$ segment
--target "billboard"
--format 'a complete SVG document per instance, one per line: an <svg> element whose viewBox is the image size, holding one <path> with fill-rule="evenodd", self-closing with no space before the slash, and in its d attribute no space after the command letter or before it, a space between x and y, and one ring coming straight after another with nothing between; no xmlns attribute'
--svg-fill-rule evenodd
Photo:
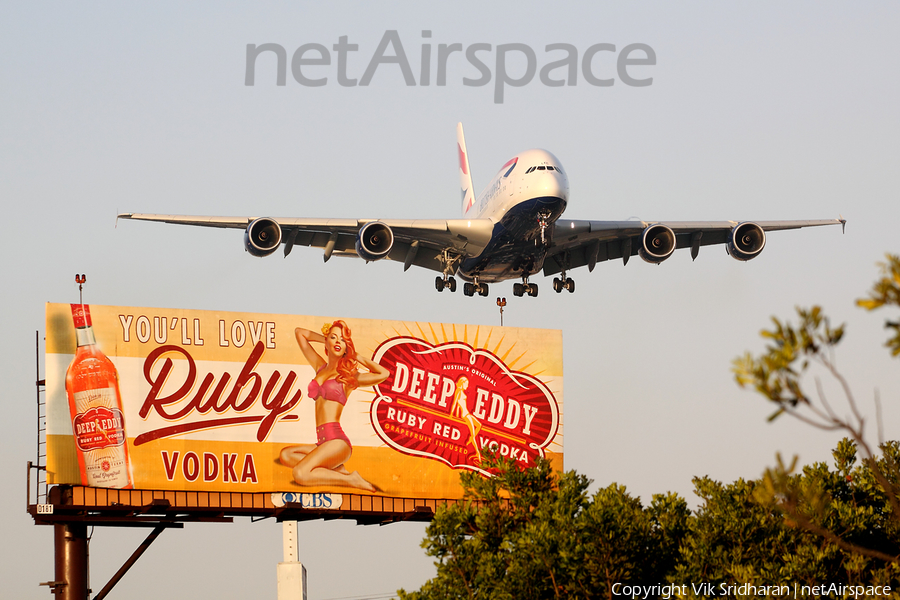
<svg viewBox="0 0 900 600"><path fill-rule="evenodd" d="M528 467L541 455L563 468L562 422L563 382L561 331L554 330L306 316L50 303L46 312L47 467L49 484L75 484L121 489L304 493L365 493L397 497L454 499L461 497L460 470L487 474L481 462L487 448Z"/></svg>

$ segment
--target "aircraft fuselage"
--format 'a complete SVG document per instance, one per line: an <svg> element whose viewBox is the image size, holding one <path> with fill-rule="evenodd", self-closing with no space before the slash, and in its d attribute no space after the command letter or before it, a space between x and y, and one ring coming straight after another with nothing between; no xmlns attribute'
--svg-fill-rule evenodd
<svg viewBox="0 0 900 600"><path fill-rule="evenodd" d="M463 216L474 218L489 218L494 224L491 240L479 255L463 261L456 272L459 277L467 281L494 282L516 277L526 277L541 270L550 240L553 224L564 213L568 200L568 180L559 160L552 153L534 148L520 154L506 163Z"/></svg>

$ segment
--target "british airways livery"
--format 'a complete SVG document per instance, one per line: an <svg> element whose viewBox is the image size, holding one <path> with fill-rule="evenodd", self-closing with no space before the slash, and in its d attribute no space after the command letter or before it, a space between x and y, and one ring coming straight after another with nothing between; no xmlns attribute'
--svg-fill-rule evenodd
<svg viewBox="0 0 900 600"><path fill-rule="evenodd" d="M766 232L846 223L845 219L769 221L597 221L561 219L569 198L568 176L557 157L541 149L527 150L506 162L479 196L475 196L462 124L457 125L457 136L462 207L462 219L432 220L317 219L295 218L193 216L123 213L118 218L212 227L245 229L244 247L252 256L269 256L281 246L286 257L296 245L324 248L325 262L335 255L358 257L370 262L387 258L403 263L405 271L414 265L439 272L434 284L438 291L457 291L457 277L464 281L464 295L489 295L488 284L516 278L513 290L515 296L538 296L538 285L529 279L537 274L554 275L553 290L574 292L576 282L568 275L571 270L586 265L591 272L598 262L621 258L625 264L635 253L648 263L663 263L677 248L689 248L695 260L702 245L724 244L729 255L743 262L759 256L766 243Z"/></svg>

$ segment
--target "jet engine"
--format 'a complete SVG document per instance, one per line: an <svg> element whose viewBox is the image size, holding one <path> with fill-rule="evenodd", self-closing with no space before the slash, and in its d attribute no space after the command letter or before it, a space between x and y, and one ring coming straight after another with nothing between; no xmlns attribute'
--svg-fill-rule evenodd
<svg viewBox="0 0 900 600"><path fill-rule="evenodd" d="M662 262L671 256L675 249L676 245L676 238L672 229L662 224L658 224L645 228L641 237L641 246L639 250L639 255L644 261L657 264Z"/></svg>
<svg viewBox="0 0 900 600"><path fill-rule="evenodd" d="M747 261L752 259L759 255L765 246L766 238L764 230L757 223L748 222L744 222L733 228L730 234L726 248L729 255L735 259L741 261Z"/></svg>
<svg viewBox="0 0 900 600"><path fill-rule="evenodd" d="M281 228L277 222L269 218L257 218L248 225L244 235L244 241L245 249L252 255L258 257L262 257L270 255L277 249L281 242L282 236Z"/></svg>
<svg viewBox="0 0 900 600"><path fill-rule="evenodd" d="M388 254L392 247L394 238L392 231L386 224L377 221L373 221L366 224L360 229L355 246L357 254L366 261L373 261L385 258Z"/></svg>

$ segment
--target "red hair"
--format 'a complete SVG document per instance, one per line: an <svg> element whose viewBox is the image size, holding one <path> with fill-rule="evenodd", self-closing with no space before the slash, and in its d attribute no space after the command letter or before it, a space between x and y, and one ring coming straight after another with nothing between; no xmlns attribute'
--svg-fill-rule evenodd
<svg viewBox="0 0 900 600"><path fill-rule="evenodd" d="M357 363L356 358L357 354L351 338L351 332L347 324L341 320L335 320L328 329L328 333L335 328L341 329L345 345L345 353L338 359L337 368L337 381L354 389L359 385L357 379L358 372L356 366Z"/></svg>

